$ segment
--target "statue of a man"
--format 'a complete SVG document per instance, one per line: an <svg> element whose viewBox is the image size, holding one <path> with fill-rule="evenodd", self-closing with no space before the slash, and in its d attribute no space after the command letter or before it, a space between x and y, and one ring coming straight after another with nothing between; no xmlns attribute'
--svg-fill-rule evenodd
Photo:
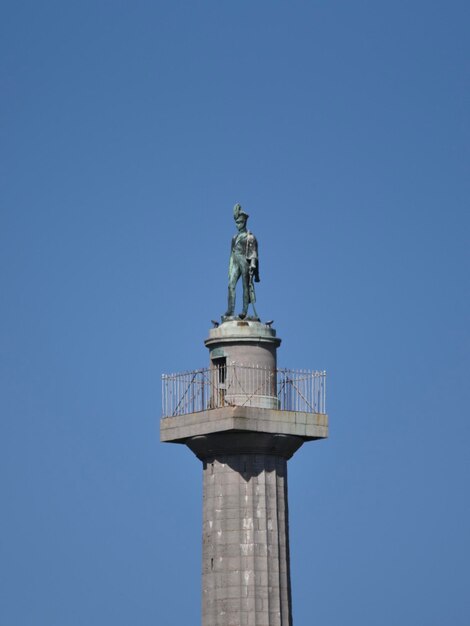
<svg viewBox="0 0 470 626"><path fill-rule="evenodd" d="M235 305L235 297L236 285L240 277L242 278L243 292L243 309L239 316L242 319L246 317L250 301L254 307L255 299L255 295L253 281L259 282L258 247L257 241L254 235L248 230L246 226L249 215L243 211L241 205L237 203L233 208L235 222L239 233L233 236L231 246L231 253L229 265L228 307L224 317L233 317Z"/></svg>

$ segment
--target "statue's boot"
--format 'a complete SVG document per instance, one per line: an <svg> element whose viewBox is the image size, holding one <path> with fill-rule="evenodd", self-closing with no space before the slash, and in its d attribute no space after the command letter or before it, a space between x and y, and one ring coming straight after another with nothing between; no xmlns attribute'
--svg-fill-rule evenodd
<svg viewBox="0 0 470 626"><path fill-rule="evenodd" d="M248 307L244 307L242 312L239 315L240 319L243 319L247 316L248 312Z"/></svg>

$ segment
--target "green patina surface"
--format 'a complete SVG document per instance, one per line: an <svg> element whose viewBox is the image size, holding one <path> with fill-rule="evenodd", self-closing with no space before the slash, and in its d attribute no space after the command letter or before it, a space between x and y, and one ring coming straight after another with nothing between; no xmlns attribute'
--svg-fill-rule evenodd
<svg viewBox="0 0 470 626"><path fill-rule="evenodd" d="M250 303L254 313L254 319L259 319L255 307L256 297L254 283L260 281L259 274L258 245L256 238L247 228L248 215L242 208L237 202L233 210L234 218L238 233L232 237L228 276L228 303L227 310L222 317L223 322L234 318L237 282L241 279L243 288L243 308L238 317L244 320L247 316Z"/></svg>

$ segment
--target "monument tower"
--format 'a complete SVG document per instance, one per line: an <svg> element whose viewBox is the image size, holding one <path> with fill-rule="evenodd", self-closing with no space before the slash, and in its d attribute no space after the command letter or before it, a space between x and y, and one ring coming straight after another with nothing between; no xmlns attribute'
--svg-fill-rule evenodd
<svg viewBox="0 0 470 626"><path fill-rule="evenodd" d="M304 442L326 438L328 434L328 419L325 408L326 372L279 369L277 365L277 350L281 342L270 322L262 323L256 314L254 282L259 282L258 247L256 237L246 228L248 216L238 203L233 210L238 233L233 237L229 267L228 308L220 323L214 322L205 343L209 351L209 365L205 368L179 374L163 375L163 416L161 420L161 442L185 444L203 463L203 479L202 626L292 626L290 574L287 488L287 462ZM238 316L234 314L236 284L240 278L243 286L243 310ZM251 303L254 315L247 315Z"/></svg>

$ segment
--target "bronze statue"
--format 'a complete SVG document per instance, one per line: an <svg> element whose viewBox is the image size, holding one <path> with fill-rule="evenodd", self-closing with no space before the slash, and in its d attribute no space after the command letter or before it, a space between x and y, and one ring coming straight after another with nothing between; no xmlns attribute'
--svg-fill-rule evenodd
<svg viewBox="0 0 470 626"><path fill-rule="evenodd" d="M258 319L254 304L256 300L254 286L254 282L259 282L258 245L255 236L246 228L247 220L249 215L243 211L241 205L237 203L233 210L235 222L239 233L233 236L231 246L231 253L229 265L228 304L228 308L222 319L233 318L234 314L236 285L241 276L242 280L243 290L243 309L239 316L241 320L247 316L249 304L252 303L255 318Z"/></svg>

